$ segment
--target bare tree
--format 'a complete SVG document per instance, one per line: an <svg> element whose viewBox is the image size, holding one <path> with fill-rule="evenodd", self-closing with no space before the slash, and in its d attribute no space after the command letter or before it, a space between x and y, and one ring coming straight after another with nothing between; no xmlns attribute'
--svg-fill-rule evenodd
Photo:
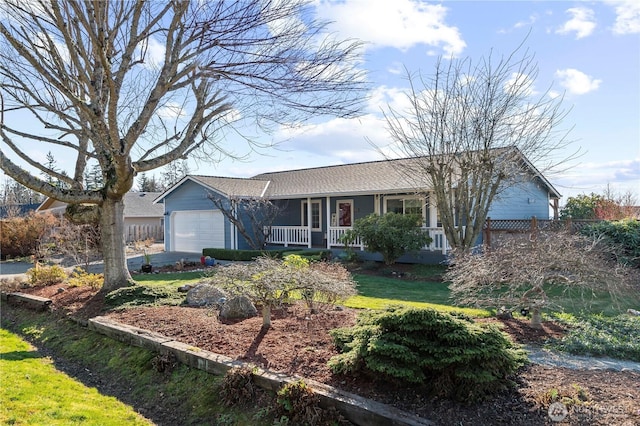
<svg viewBox="0 0 640 426"><path fill-rule="evenodd" d="M378 148L389 156L398 155L416 158L403 172L415 179L417 187L434 193L441 222L448 241L455 248L469 249L476 243L491 204L505 188L525 182L532 178L532 162L542 170L548 170L568 160L554 158L568 143L558 126L567 113L560 109L562 97L551 97L549 92L536 94L534 83L537 76L537 66L532 56L527 53L517 59L518 50L495 61L491 55L475 63L468 59L439 60L432 75L406 73L410 88L406 91L406 108L390 108L384 113L393 145ZM425 180L431 186L423 189Z"/></svg>
<svg viewBox="0 0 640 426"><path fill-rule="evenodd" d="M217 209L234 225L240 235L242 236L252 249L261 250L265 248L267 239L271 233L271 226L281 210L280 206L275 204L270 200L266 198L252 197L244 198L240 197L220 198L209 194L209 198Z"/></svg>
<svg viewBox="0 0 640 426"><path fill-rule="evenodd" d="M365 83L357 67L360 43L341 41L323 33L324 23L313 21L311 4L304 0L197 1L181 0L166 2L142 1L4 0L0 3L0 134L3 142L0 160L2 170L18 182L52 198L68 203L67 216L79 223L99 222L105 265L105 292L132 282L125 261L123 197L132 187L137 173L146 172L197 154L208 160L233 155L223 144L223 128L244 122L272 131L279 123L294 123L316 115L353 116L358 112ZM74 158L75 166L69 177L45 166L27 154L35 143L43 151L51 148ZM91 190L84 187L83 177L89 161L97 161L103 176L103 187ZM38 175L44 174L69 185L68 189L56 187Z"/></svg>
<svg viewBox="0 0 640 426"><path fill-rule="evenodd" d="M500 308L504 307L509 311L524 308L532 313L532 326L540 327L542 309L551 307L562 308L563 302L577 303L585 307L598 298L609 296L614 302L630 296L637 298L637 289L633 288L634 271L616 262L611 255L610 248L597 239L590 239L579 235L563 232L534 234L529 238L512 238L502 241L494 248L485 248L482 253L459 252L454 255L454 262L444 278L451 281L452 298L459 304L483 307Z"/></svg>

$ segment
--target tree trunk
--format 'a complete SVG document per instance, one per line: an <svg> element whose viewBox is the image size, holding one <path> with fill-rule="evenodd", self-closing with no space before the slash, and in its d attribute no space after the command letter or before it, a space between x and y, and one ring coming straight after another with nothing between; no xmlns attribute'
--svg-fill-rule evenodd
<svg viewBox="0 0 640 426"><path fill-rule="evenodd" d="M126 261L124 234L124 205L122 198L118 200L114 200L107 197L101 207L100 223L101 227L101 243L104 261L104 283L102 291L107 292L123 287L131 285L133 281L128 269Z"/></svg>
<svg viewBox="0 0 640 426"><path fill-rule="evenodd" d="M532 314L530 324L532 328L541 329L542 327L542 319L541 312L540 308L532 308Z"/></svg>
<svg viewBox="0 0 640 426"><path fill-rule="evenodd" d="M265 303L262 308L262 312L263 320L262 328L265 329L270 328L271 324L271 306L269 303Z"/></svg>

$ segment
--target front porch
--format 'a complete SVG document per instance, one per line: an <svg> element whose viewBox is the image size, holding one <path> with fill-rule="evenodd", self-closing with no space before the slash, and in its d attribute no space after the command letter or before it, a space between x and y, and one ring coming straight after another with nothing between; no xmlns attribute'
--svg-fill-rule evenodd
<svg viewBox="0 0 640 426"><path fill-rule="evenodd" d="M270 232L267 240L267 244L282 245L285 247L294 246L301 246L310 248L314 247L312 243L312 228L307 226L271 226ZM432 243L422 249L426 251L439 252L444 255L448 253L451 248L445 236L443 228L427 227L422 227L423 230L428 233L432 239ZM328 228L324 238L322 248L330 249L335 248L344 248L345 244L341 240L345 233L353 227L332 227ZM350 247L365 250L365 244L358 240Z"/></svg>

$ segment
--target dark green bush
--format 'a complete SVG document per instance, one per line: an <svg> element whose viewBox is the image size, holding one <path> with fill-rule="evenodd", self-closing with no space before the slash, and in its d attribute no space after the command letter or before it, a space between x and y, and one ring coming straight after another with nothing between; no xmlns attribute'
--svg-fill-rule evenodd
<svg viewBox="0 0 640 426"><path fill-rule="evenodd" d="M617 221L603 221L583 228L580 232L584 235L595 238L604 237L606 241L615 247L619 262L636 267L640 267L640 221L628 219Z"/></svg>
<svg viewBox="0 0 640 426"><path fill-rule="evenodd" d="M354 241L355 237L360 237L364 243L368 252L381 253L385 264L393 264L398 258L406 253L418 251L426 245L433 241L426 232L419 227L422 219L419 215L405 215L390 212L381 216L374 213L356 220L352 231L347 232L344 238L344 242Z"/></svg>
<svg viewBox="0 0 640 426"><path fill-rule="evenodd" d="M354 327L333 330L331 334L341 354L330 359L329 364L334 373L366 373L380 379L405 385L424 386L435 395L466 401L479 400L511 383L507 378L526 362L526 353L517 347L495 325L475 323L471 318L460 314L444 313L429 309L401 308L392 308L382 312L364 312L360 314Z"/></svg>
<svg viewBox="0 0 640 426"><path fill-rule="evenodd" d="M215 259L221 260L240 261L252 261L259 257L263 256L281 259L285 253L289 254L293 252L299 253L294 249L289 248L282 250L237 250L213 248L205 248L201 251L203 256L209 256Z"/></svg>

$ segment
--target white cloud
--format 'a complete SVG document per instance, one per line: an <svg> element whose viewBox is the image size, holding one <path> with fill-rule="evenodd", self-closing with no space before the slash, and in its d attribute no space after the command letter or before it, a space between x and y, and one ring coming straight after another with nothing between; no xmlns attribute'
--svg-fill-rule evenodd
<svg viewBox="0 0 640 426"><path fill-rule="evenodd" d="M607 3L615 7L616 19L613 29L613 33L621 35L626 34L635 34L640 33L640 2L637 0L606 0Z"/></svg>
<svg viewBox="0 0 640 426"><path fill-rule="evenodd" d="M559 79L562 87L566 88L569 93L579 95L585 94L598 89L602 81L603 80L596 79L578 70L569 68L570 69L556 70L555 77Z"/></svg>
<svg viewBox="0 0 640 426"><path fill-rule="evenodd" d="M145 66L149 68L159 68L164 63L165 53L165 45L161 43L152 37L148 37L145 41L138 46L139 54L143 55L142 54L144 49L146 49L145 53L144 62Z"/></svg>
<svg viewBox="0 0 640 426"><path fill-rule="evenodd" d="M558 176L557 182L553 184L564 189L560 191L564 193L565 199L569 196L574 196L581 193L601 193L610 184L617 192L623 193L628 191L640 197L640 158L635 159L611 161L607 162L591 162L579 164Z"/></svg>
<svg viewBox="0 0 640 426"><path fill-rule="evenodd" d="M167 102L165 105L158 109L157 114L160 117L164 119L175 119L180 118L186 116L186 112L181 104L173 102Z"/></svg>
<svg viewBox="0 0 640 426"><path fill-rule="evenodd" d="M555 32L562 34L567 34L575 32L577 39L583 38L589 36L594 30L596 26L596 23L593 10L582 7L577 7L573 8L569 8L566 12L573 17Z"/></svg>
<svg viewBox="0 0 640 426"><path fill-rule="evenodd" d="M423 44L441 49L447 56L460 54L466 46L458 29L445 23L447 8L441 5L425 3L421 1L401 0L356 0L340 2L329 0L315 0L316 10L319 17L332 22L331 28L344 36L363 40L368 43L369 47L377 48L382 47L393 47L404 51L416 45Z"/></svg>

